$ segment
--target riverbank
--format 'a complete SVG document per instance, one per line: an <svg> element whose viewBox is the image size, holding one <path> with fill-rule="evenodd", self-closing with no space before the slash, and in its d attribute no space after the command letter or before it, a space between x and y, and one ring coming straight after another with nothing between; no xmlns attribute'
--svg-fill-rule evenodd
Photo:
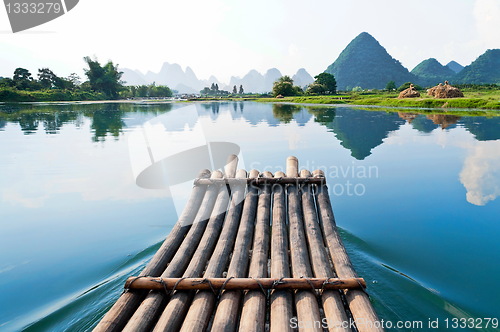
<svg viewBox="0 0 500 332"><path fill-rule="evenodd" d="M28 91L9 88L2 88L0 91L0 102L44 102L79 101L102 101L107 99L106 95L97 92L89 91L49 89L47 90L42 90Z"/></svg>
<svg viewBox="0 0 500 332"><path fill-rule="evenodd" d="M500 110L500 90L474 90L464 91L464 97L460 98L438 99L421 92L422 97L414 98L398 99L398 92L385 92L381 91L367 92L363 92L341 93L333 95L307 96L294 96L279 98L252 96L216 98L198 98L192 100L201 101L220 101L224 100L237 101L246 101L269 102L273 103L280 102L303 104L353 105L362 106L405 107L443 109L457 108L466 109L477 109Z"/></svg>
<svg viewBox="0 0 500 332"><path fill-rule="evenodd" d="M406 108L410 111L415 111L419 113L440 113L465 115L500 116L500 90L482 91L472 91L464 92L465 98L439 99L422 94L422 97L417 98L397 99L397 93L371 92L342 94L318 96L295 96L280 98L263 97L255 95L238 97L234 96L212 98L206 97L185 100L161 99L123 99L111 100L107 99L101 94L87 92L63 93L54 90L50 95L44 91L25 92L19 100L5 100L0 97L0 102L56 103L60 102L77 103L132 103L149 104L183 102L207 102L250 101L270 103L284 103L308 105L332 105L359 106L368 110L382 110L396 112Z"/></svg>
<svg viewBox="0 0 500 332"><path fill-rule="evenodd" d="M357 93L326 96L299 96L279 98L259 98L253 100L261 102L285 102L315 104L341 104L398 107L438 108L464 108L477 109L500 110L500 91L494 90L492 91L478 91L464 92L465 97L461 98L439 99L422 94L420 98L415 98L397 99L398 93Z"/></svg>

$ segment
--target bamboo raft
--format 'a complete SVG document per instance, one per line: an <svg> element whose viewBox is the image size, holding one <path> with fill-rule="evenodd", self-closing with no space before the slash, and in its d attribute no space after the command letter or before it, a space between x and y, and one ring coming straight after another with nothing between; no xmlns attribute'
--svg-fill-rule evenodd
<svg viewBox="0 0 500 332"><path fill-rule="evenodd" d="M140 274L127 279L124 292L98 324L93 331L268 331L275 332L300 331L383 331L365 289L367 283L355 273L337 230L323 172L299 170L297 157L288 157L286 167L286 174L265 172L237 170L238 157L231 156L223 172L203 170L195 181L191 196L178 221L158 251Z"/></svg>

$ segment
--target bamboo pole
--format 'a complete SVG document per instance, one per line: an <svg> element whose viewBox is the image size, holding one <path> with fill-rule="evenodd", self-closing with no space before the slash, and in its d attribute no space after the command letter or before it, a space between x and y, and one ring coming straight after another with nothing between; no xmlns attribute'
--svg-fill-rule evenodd
<svg viewBox="0 0 500 332"><path fill-rule="evenodd" d="M226 164L224 168L224 175L226 179L232 179L236 177L236 173L238 162L238 157L234 154L232 154L228 156Z"/></svg>
<svg viewBox="0 0 500 332"><path fill-rule="evenodd" d="M351 278L347 279L331 278L268 278L254 277L256 278L214 278L209 277L197 278L177 278L129 277L126 282L125 288L129 289L170 290L174 289L179 290L209 290L214 289L235 290L250 290L273 289L277 290L296 289L323 289L327 290L336 289L358 289L366 287L366 281L362 278Z"/></svg>
<svg viewBox="0 0 500 332"><path fill-rule="evenodd" d="M291 253L292 273L294 278L307 277L312 277L312 273L307 249L307 245L305 237L303 215L297 186L291 184L288 188L288 213L290 233L290 245ZM308 324L303 324L304 328L298 329L301 331L307 331L322 332L321 325L321 319L317 300L315 294L308 290L300 290L295 292L295 300L298 322L308 322ZM296 157L289 157L287 160L287 177L298 177L298 161Z"/></svg>
<svg viewBox="0 0 500 332"><path fill-rule="evenodd" d="M182 277L197 277L201 276L204 268L215 246L221 230L225 215L228 206L229 198L228 192L226 187L222 186L219 191L213 211L202 238L186 270ZM165 331L178 330L194 294L193 292L186 292L178 291L174 293L163 312L160 318L160 325L166 324Z"/></svg>
<svg viewBox="0 0 500 332"><path fill-rule="evenodd" d="M286 161L286 177L299 178L299 172L298 168L299 164L298 162L298 158L294 156L289 156Z"/></svg>
<svg viewBox="0 0 500 332"><path fill-rule="evenodd" d="M220 234L226 210L228 206L229 199L227 191L224 185L219 192L212 215L198 247L190 263L183 276L187 278L201 276L204 267L213 251ZM178 291L173 295L155 326L154 331L176 331L180 328L195 292L186 292ZM246 177L246 172L244 171L239 173L239 176Z"/></svg>
<svg viewBox="0 0 500 332"><path fill-rule="evenodd" d="M237 167L238 163L238 157L234 154L230 154L227 159L226 164L224 167L224 178L222 179L217 180L217 181L222 180L227 180L234 181L232 180L241 181L246 181L246 177L244 178L235 178L236 176ZM243 184L237 182L229 183L225 181L230 195L235 186L236 187L241 187Z"/></svg>
<svg viewBox="0 0 500 332"><path fill-rule="evenodd" d="M221 190L227 191L225 186L215 185L208 188L200 208L190 229L169 265L162 274L161 277L179 277L185 270L189 262L187 257L191 257L196 249L201 237L210 218L218 195ZM133 332L146 331L150 329L156 318L167 297L166 293L159 291L151 291L132 316L122 331ZM216 171L212 173L212 178L222 178L222 172Z"/></svg>
<svg viewBox="0 0 500 332"><path fill-rule="evenodd" d="M318 188L316 194L316 198L320 221L325 239L325 243L328 247L329 252L336 272L339 278L355 278L357 275L348 256L347 252L338 233L329 196L327 186L325 185ZM350 290L345 292L345 296L351 312L356 323L357 330L361 332L367 332L384 331L378 323L380 321L370 302L368 295L364 291L358 290ZM324 176L323 172L319 170L313 172L313 176Z"/></svg>
<svg viewBox="0 0 500 332"><path fill-rule="evenodd" d="M269 253L270 229L271 192L271 185L264 185L261 189L258 200L258 204L255 231L252 250L252 256L248 276L251 278L266 278L268 275L268 259ZM247 292L244 297L239 329L240 332L260 331L264 331L266 319L266 303L267 295L261 290L252 290ZM273 175L269 172L265 172L261 175L265 178L271 178Z"/></svg>
<svg viewBox="0 0 500 332"><path fill-rule="evenodd" d="M189 229L198 211L204 196L207 189L207 185L200 185L193 188L190 198L177 222L161 246L151 260L140 274L140 276L159 276L165 268L174 255ZM144 292L129 291L122 294L119 298L94 329L94 332L108 332L121 330L148 293ZM210 171L204 170L197 176L201 178L208 178L210 175Z"/></svg>
<svg viewBox="0 0 500 332"><path fill-rule="evenodd" d="M278 177L270 178L260 177L262 178L248 179L235 179L231 178L215 179L210 179L206 178L202 179L195 179L194 182L195 185L225 184L229 184L229 185L245 183L257 185L272 184L293 184L297 185L304 184L314 184L321 185L325 183L325 178L316 177L305 178L297 177Z"/></svg>
<svg viewBox="0 0 500 332"><path fill-rule="evenodd" d="M216 248L205 271L204 278L208 278L221 277L229 261L230 254L233 248L241 217L243 206L243 202L245 195L246 186L242 186L233 188L233 194L230 209L226 218L225 224ZM202 331L206 329L215 307L216 295L211 291L199 291L195 296L182 326L182 331ZM240 170L237 174L237 178L246 178L246 171Z"/></svg>
<svg viewBox="0 0 500 332"><path fill-rule="evenodd" d="M286 278L290 277L290 262L288 252L289 249L286 216L285 187L282 185L277 186L273 184L273 204L271 246L271 278ZM292 294L290 290L274 290L271 295L270 306L270 332L289 332L293 331L290 321L293 315L292 303L293 299ZM275 172L275 178L282 178L286 175L282 172Z"/></svg>
<svg viewBox="0 0 500 332"><path fill-rule="evenodd" d="M237 278L246 276L247 272L249 257L249 252L251 247L254 230L256 211L258 196L257 187L250 186L246 197L244 203L242 216L230 264L227 272L227 276ZM212 331L223 332L235 331L237 326L237 320L242 292L237 290L235 291L225 291L220 298L215 314L212 325ZM255 170L251 170L249 178L256 178L260 173Z"/></svg>
<svg viewBox="0 0 500 332"><path fill-rule="evenodd" d="M302 205L304 216L306 234L312 268L315 277L330 277L335 276L331 265L328 258L328 254L325 248L323 237L319 223L316 209L314 201L314 194L311 185L303 185L301 189L302 193ZM326 290L321 294L322 305L326 321L325 325L330 332L346 331L350 331L348 317L345 311L340 292L337 290ZM311 177L311 173L307 170L301 170L300 176L306 178Z"/></svg>

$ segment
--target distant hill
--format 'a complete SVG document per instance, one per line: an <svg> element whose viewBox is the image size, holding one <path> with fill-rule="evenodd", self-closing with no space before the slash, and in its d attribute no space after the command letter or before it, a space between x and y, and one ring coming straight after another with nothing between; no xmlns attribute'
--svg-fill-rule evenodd
<svg viewBox="0 0 500 332"><path fill-rule="evenodd" d="M173 89L183 93L197 93L202 89L205 82L198 79L190 67L187 67L185 71L177 64L172 64L165 62L158 73L149 71L145 74L143 74L139 71L126 68L119 68L123 73L122 80L126 82L125 85L142 85L154 83L158 85L166 85Z"/></svg>
<svg viewBox="0 0 500 332"><path fill-rule="evenodd" d="M463 66L455 61L451 61L445 66L447 67L456 73L459 73L462 69L463 71L464 66Z"/></svg>
<svg viewBox="0 0 500 332"><path fill-rule="evenodd" d="M272 68L267 71L265 75L262 74L255 70L251 70L244 76L242 78L233 76L230 80L229 86L231 87L235 85L238 87L241 85L243 86L245 92L262 93L271 91L273 82L278 78L282 76L280 71L275 68Z"/></svg>
<svg viewBox="0 0 500 332"><path fill-rule="evenodd" d="M391 57L387 52L374 37L367 33L363 32L353 39L341 53L334 63L327 68L326 72L334 75L337 81L337 86L339 90L348 90L354 87L359 86L365 89L369 89L374 88L379 89L383 89L389 81L394 81L398 86L406 82L415 80L415 77L397 60Z"/></svg>
<svg viewBox="0 0 500 332"><path fill-rule="evenodd" d="M232 76L228 87L231 89L235 84L238 88L242 84L245 92L262 93L269 93L272 89L273 83L283 75L279 70L275 68L271 68L263 75L256 71L257 70L252 70L248 73L242 78ZM311 76L305 69L301 68L297 72L292 78L294 80L294 84L302 87L309 84L315 80Z"/></svg>
<svg viewBox="0 0 500 332"><path fill-rule="evenodd" d="M271 89L268 85L273 83L265 82L271 80L275 76L281 77L281 73L276 69L271 69L265 74L268 76L267 79L262 74L255 70L251 70L244 76L242 78L233 76L230 80L229 86L233 87L235 84L238 88L241 84L243 87L245 92L249 92L260 93L271 91Z"/></svg>
<svg viewBox="0 0 500 332"><path fill-rule="evenodd" d="M500 84L500 49L489 50L480 56L472 63L464 68L454 60L444 66L435 59L431 58L423 61L413 69L411 73L397 60L391 57L383 46L370 34L363 32L351 41L334 62L324 71L335 75L338 90L350 90L357 86L366 89L384 89L388 82L393 81L398 86L406 82L413 82L423 86L430 86L447 80L454 84ZM167 85L171 88L182 93L197 93L205 87L210 87L212 83L217 83L220 89L229 91L233 90L235 84L238 90L241 84L246 93L266 93L271 91L273 83L283 74L277 69L272 67L264 75L255 70L251 70L243 77L231 77L229 84L221 83L216 77L212 76L207 80L198 79L193 70L188 66L184 71L179 64L165 62L158 73L150 71L144 74L139 71L126 68L120 68L123 73L122 80L126 81L126 85L138 85L155 83L159 85ZM303 88L314 81L313 77L302 67L292 78L295 84Z"/></svg>
<svg viewBox="0 0 500 332"><path fill-rule="evenodd" d="M264 84L263 89L266 90L262 92L270 92L272 89L273 83L277 80L282 76L281 72L277 69L276 68L272 68L267 71L264 75Z"/></svg>
<svg viewBox="0 0 500 332"><path fill-rule="evenodd" d="M490 49L480 56L473 62L458 73L454 80L455 83L485 84L500 84L500 49Z"/></svg>
<svg viewBox="0 0 500 332"><path fill-rule="evenodd" d="M447 80L452 81L453 77L456 75L454 71L438 62L435 58L431 58L423 61L414 68L411 73L415 75L417 79L416 83L422 86L432 86L436 85L441 82L442 83Z"/></svg>
<svg viewBox="0 0 500 332"><path fill-rule="evenodd" d="M122 79L125 83L127 85L143 85L147 84L146 80L144 76L141 72L134 70L133 70L126 68L119 68L121 69L119 70L123 72Z"/></svg>
<svg viewBox="0 0 500 332"><path fill-rule="evenodd" d="M294 82L294 84L303 88L308 85L314 82L314 78L303 68L302 68L297 71L297 72L292 78Z"/></svg>
<svg viewBox="0 0 500 332"><path fill-rule="evenodd" d="M250 92L257 93L266 93L271 91L273 83L283 75L278 69L274 68L269 69L264 75L255 70L251 70L242 78L233 76L228 84L221 83L215 76L211 76L208 80L199 80L193 70L188 66L184 71L179 64L172 64L165 62L158 73L148 71L145 75L139 71L126 68L120 68L123 73L122 79L126 85L139 85L150 84L154 82L158 85L168 85L169 87L182 93L197 93L205 87L209 87L214 83L218 84L219 88L222 90L232 91L235 84L239 90L239 86L242 85L246 93ZM304 86L313 82L313 77L303 68L298 70L294 76L295 84L300 86Z"/></svg>
<svg viewBox="0 0 500 332"><path fill-rule="evenodd" d="M154 80L157 84L166 85L174 89L184 92L199 92L203 88L202 85L190 67L187 67L184 72L179 64L172 64L165 62L162 67L159 73L151 76L151 72L148 73L150 80ZM184 91L185 87L189 88L193 91Z"/></svg>

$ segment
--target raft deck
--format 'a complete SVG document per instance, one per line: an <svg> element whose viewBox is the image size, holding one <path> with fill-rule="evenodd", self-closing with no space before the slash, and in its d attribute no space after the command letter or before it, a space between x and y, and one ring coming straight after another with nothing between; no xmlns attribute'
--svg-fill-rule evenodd
<svg viewBox="0 0 500 332"><path fill-rule="evenodd" d="M128 278L124 292L98 324L93 331L270 331L274 332L301 331L381 331L377 315L365 290L366 284L355 272L337 230L323 172L303 170L298 173L298 158L288 157L286 164L286 175L282 172L236 171L238 160L236 156L231 156L223 172L203 170L195 181L191 196L178 221L156 254L139 275Z"/></svg>

